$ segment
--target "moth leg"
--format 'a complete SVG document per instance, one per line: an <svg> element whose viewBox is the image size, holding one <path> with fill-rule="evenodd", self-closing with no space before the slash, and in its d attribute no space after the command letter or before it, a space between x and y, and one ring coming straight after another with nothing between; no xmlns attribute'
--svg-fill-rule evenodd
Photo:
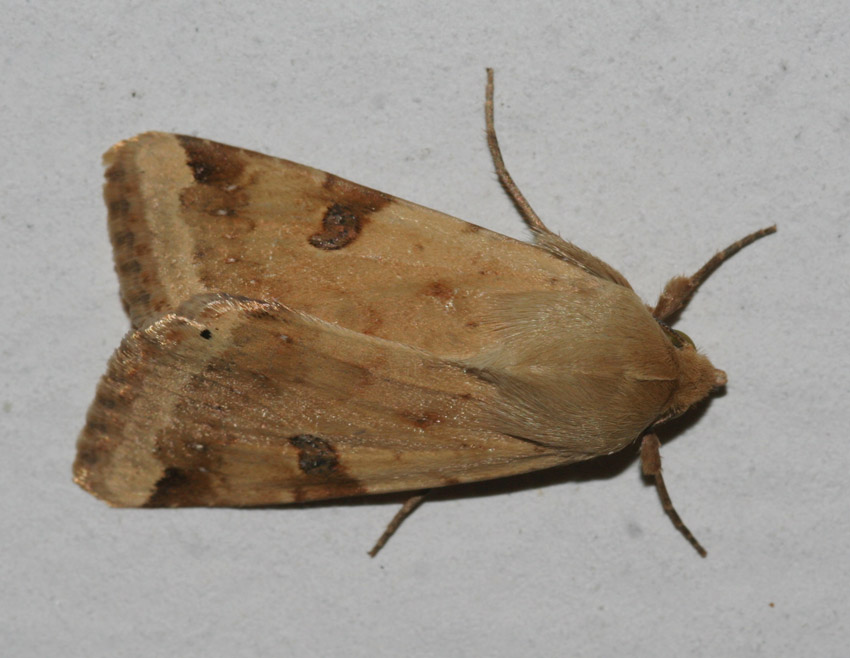
<svg viewBox="0 0 850 658"><path fill-rule="evenodd" d="M485 96L485 114L487 139L489 148L500 183L511 198L526 223L532 230L536 244L564 260L568 261L594 275L626 287L631 288L627 280L617 270L594 256L562 238L545 226L517 186L505 166L496 135L494 121L494 92L493 69L487 68L487 82Z"/></svg>
<svg viewBox="0 0 850 658"><path fill-rule="evenodd" d="M656 487L664 509L677 529L681 532L702 557L706 557L707 553L681 519L673 505L663 479L661 466L660 447L660 442L656 434L651 433L644 435L641 446L641 461L643 473L647 476L654 476Z"/></svg>
<svg viewBox="0 0 850 658"><path fill-rule="evenodd" d="M430 492L430 490L425 490L410 496L403 504L401 508L392 519L383 533L369 552L370 557L375 557L407 517L411 515L421 504Z"/></svg>
<svg viewBox="0 0 850 658"><path fill-rule="evenodd" d="M759 239L776 232L775 225L754 232L717 253L693 275L689 277L679 276L672 278L666 285L655 307L652 311L652 315L659 320L665 320L683 308L700 285L725 261L742 249Z"/></svg>

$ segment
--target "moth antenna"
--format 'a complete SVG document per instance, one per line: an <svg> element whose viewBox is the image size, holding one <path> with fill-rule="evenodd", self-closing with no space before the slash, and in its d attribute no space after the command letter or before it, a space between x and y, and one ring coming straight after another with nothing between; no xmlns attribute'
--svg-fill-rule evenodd
<svg viewBox="0 0 850 658"><path fill-rule="evenodd" d="M742 249L763 237L775 233L777 229L775 225L754 232L741 239L717 253L694 274L690 277L677 276L671 279L666 285L655 307L652 311L652 315L659 320L665 320L683 308L700 285L725 261Z"/></svg>
<svg viewBox="0 0 850 658"><path fill-rule="evenodd" d="M396 531L403 521L413 513L422 503L431 490L424 490L424 491L411 495L403 504L401 508L392 519L383 533L369 552L370 557L374 558Z"/></svg>
<svg viewBox="0 0 850 658"><path fill-rule="evenodd" d="M683 522L673 506L662 475L660 451L660 442L656 434L651 433L644 435L641 446L641 460L643 473L647 476L654 476L656 487L664 509L675 526L686 538L702 557L708 556L706 551Z"/></svg>
<svg viewBox="0 0 850 658"><path fill-rule="evenodd" d="M565 240L545 226L523 195L507 170L503 160L494 127L494 93L493 72L492 68L487 68L487 82L485 98L485 110L487 141L500 183L511 198L526 223L534 234L536 245L551 252L556 256L581 268L591 274L611 281L627 288L632 288L627 280L614 268L573 244Z"/></svg>
<svg viewBox="0 0 850 658"><path fill-rule="evenodd" d="M531 229L538 233L555 235L543 223L523 195L507 170L502 157L495 130L494 121L494 77L492 68L486 68L487 80L485 96L485 111L487 140L489 148L500 182Z"/></svg>

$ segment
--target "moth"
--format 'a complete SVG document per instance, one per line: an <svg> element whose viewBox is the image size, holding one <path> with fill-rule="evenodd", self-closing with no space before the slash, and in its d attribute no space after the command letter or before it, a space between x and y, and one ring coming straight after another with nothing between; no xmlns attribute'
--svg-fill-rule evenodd
<svg viewBox="0 0 850 658"><path fill-rule="evenodd" d="M133 327L110 360L79 438L73 478L81 487L116 507L243 506L271 505L391 492L412 492L371 553L375 553L430 489L528 472L614 453L640 439L644 472L655 479L663 505L677 527L701 554L706 554L673 509L662 478L656 426L679 415L726 383L725 372L715 368L686 335L667 325L701 284L725 259L776 228L758 230L713 256L694 276L672 278L654 306L645 306L619 271L550 231L536 215L505 169L493 125L493 72L488 68L485 107L488 142L498 176L533 233L534 244L526 243L303 165L193 137L152 132L118 143L105 154L108 222L122 298Z"/></svg>

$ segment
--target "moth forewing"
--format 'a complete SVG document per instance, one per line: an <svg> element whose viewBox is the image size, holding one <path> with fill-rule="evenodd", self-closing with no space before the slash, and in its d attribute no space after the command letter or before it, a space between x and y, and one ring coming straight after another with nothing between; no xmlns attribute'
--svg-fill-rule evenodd
<svg viewBox="0 0 850 658"><path fill-rule="evenodd" d="M74 479L87 490L115 506L262 505L396 491L416 491L372 551L376 551L430 488L521 473L613 453L645 434L644 471L656 478L664 506L679 528L702 550L678 518L665 491L653 426L683 412L726 379L683 336L659 321L671 317L723 260L773 228L754 234L718 254L693 276L673 279L653 310L644 306L620 272L546 229L511 179L499 153L493 122L492 72L488 70L487 117L488 140L499 177L534 232L534 246L300 164L192 137L149 132L116 145L106 155L105 198L122 297L134 326L110 361L79 439Z"/></svg>
<svg viewBox="0 0 850 658"><path fill-rule="evenodd" d="M497 392L494 386L461 366L399 343L355 332L274 303L220 295L199 295L174 313L130 334L116 353L100 385L80 442L74 477L85 488L115 506L268 505L421 488L492 478L552 466L563 461L558 451L505 435L494 429L485 414Z"/></svg>
<svg viewBox="0 0 850 658"><path fill-rule="evenodd" d="M105 188L110 226L122 296L135 326L142 326L197 294L222 292L263 300L276 300L349 329L417 346L441 355L465 356L477 353L488 338L479 326L486 307L485 293L526 293L536 291L571 291L573 280L584 273L533 246L446 215L299 164L197 138L159 133L146 133L116 145L104 155L108 168Z"/></svg>

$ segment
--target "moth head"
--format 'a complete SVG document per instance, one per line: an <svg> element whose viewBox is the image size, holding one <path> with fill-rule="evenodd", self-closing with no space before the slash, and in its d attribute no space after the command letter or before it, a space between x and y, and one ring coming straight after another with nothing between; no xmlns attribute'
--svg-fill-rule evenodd
<svg viewBox="0 0 850 658"><path fill-rule="evenodd" d="M771 226L754 232L735 242L711 257L696 273L689 277L677 276L668 281L655 307L650 307L650 311L673 345L680 368L678 388L674 394L667 409L657 423L678 416L694 404L708 396L712 391L724 386L727 380L725 372L713 367L706 357L697 353L692 341L688 336L667 326L664 321L674 316L684 308L702 283L724 262L745 247L762 238L776 232L776 226Z"/></svg>
<svg viewBox="0 0 850 658"><path fill-rule="evenodd" d="M659 323L675 349L675 356L679 364L679 375L676 389L663 416L659 422L675 418L683 413L692 406L727 384L727 377L725 372L714 367L706 356L698 352L692 340L685 333L671 328L663 323Z"/></svg>

